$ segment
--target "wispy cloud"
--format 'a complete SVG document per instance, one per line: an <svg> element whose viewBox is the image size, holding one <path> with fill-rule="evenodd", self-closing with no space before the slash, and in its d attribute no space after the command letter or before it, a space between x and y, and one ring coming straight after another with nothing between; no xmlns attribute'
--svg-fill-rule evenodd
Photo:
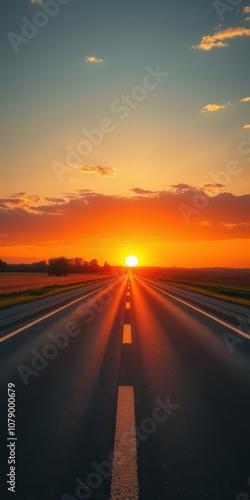
<svg viewBox="0 0 250 500"><path fill-rule="evenodd" d="M243 13L246 14L250 14L250 4L249 6L245 6L243 9ZM250 16L248 16L245 18L245 22L249 22L250 20Z"/></svg>
<svg viewBox="0 0 250 500"><path fill-rule="evenodd" d="M154 196L160 193L155 191L150 190L146 190L142 188L136 187L137 188L132 188L131 191L136 194L142 196L152 196L150 195Z"/></svg>
<svg viewBox="0 0 250 500"><path fill-rule="evenodd" d="M246 102L250 102L250 97L247 97L243 98L239 101L245 103Z"/></svg>
<svg viewBox="0 0 250 500"><path fill-rule="evenodd" d="M35 213L39 213L38 207L43 203L48 207L65 203L65 198L47 197L43 197L39 195L36 195L24 192L20 192L11 195L7 198L0 199L0 210L7 211L7 212L11 211L20 210L30 214Z"/></svg>
<svg viewBox="0 0 250 500"><path fill-rule="evenodd" d="M181 194L189 194L191 195L195 193L205 193L206 191L210 192L215 190L224 188L227 187L223 184L219 183L207 183L205 184L201 187L195 186L191 184L181 183L177 184L164 186L165 192L169 192L180 195Z"/></svg>
<svg viewBox="0 0 250 500"><path fill-rule="evenodd" d="M227 106L223 105L213 104L207 104L209 105L205 105L202 109L201 112L215 112L223 109Z"/></svg>
<svg viewBox="0 0 250 500"><path fill-rule="evenodd" d="M103 61L103 59L99 58L98 58L94 55L90 55L92 56L88 56L85 58L85 62L90 63L102 63Z"/></svg>
<svg viewBox="0 0 250 500"><path fill-rule="evenodd" d="M86 165L81 165L78 167L74 167L77 169L81 172L84 173L91 174L95 174L100 176L115 177L116 175L116 170L113 168L106 166L98 166L88 165L84 164Z"/></svg>
<svg viewBox="0 0 250 500"><path fill-rule="evenodd" d="M219 183L208 183L203 185L203 189L219 189L227 187L223 184Z"/></svg>
<svg viewBox="0 0 250 500"><path fill-rule="evenodd" d="M250 129L250 124L247 124L242 127L245 129Z"/></svg>
<svg viewBox="0 0 250 500"><path fill-rule="evenodd" d="M198 45L194 45L190 48L206 51L209 51L217 47L217 48L228 47L227 40L231 40L240 37L250 37L250 29L243 27L232 27L216 32L212 35L204 35Z"/></svg>
<svg viewBox="0 0 250 500"><path fill-rule="evenodd" d="M169 185L165 185L164 188L166 191L176 193L174 194L179 194L192 191L192 190L196 189L195 187L189 184L183 183L177 183L179 184Z"/></svg>

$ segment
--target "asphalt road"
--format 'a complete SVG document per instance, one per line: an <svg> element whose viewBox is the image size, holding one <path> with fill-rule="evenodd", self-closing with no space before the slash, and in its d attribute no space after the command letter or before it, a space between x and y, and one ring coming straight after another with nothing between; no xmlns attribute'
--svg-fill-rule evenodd
<svg viewBox="0 0 250 500"><path fill-rule="evenodd" d="M0 348L1 376L1 455L2 461L1 498L23 500L72 500L89 498L93 500L246 500L250 497L250 431L250 344L247 333L242 336L236 320L227 328L225 318L221 321L209 311L185 299L151 282L125 276L105 288L60 309L20 331L17 325L12 328L12 336L2 333ZM15 440L8 439L7 416L8 383L15 383L16 415ZM15 442L16 476L15 494L9 492L6 480L9 469L7 444Z"/></svg>

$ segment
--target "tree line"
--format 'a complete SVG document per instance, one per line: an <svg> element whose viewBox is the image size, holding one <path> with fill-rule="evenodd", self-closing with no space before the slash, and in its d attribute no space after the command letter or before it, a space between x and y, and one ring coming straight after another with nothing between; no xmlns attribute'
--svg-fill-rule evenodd
<svg viewBox="0 0 250 500"><path fill-rule="evenodd" d="M30 264L8 264L0 259L0 272L12 272L19 273L17 272L30 273L47 273L51 276L64 276L73 273L111 273L113 269L119 270L118 266L111 266L105 261L104 266L100 266L97 259L92 259L91 261L87 261L82 258L77 258L55 257L57 258L52 258L47 261L45 260L37 262Z"/></svg>

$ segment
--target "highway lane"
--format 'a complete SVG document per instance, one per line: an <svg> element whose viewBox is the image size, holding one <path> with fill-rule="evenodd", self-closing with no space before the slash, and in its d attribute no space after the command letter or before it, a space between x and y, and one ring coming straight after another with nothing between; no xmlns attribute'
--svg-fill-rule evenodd
<svg viewBox="0 0 250 500"><path fill-rule="evenodd" d="M14 327L17 326L17 328L29 323L33 320L42 316L46 313L50 313L77 300L78 299L99 289L103 288L119 279L119 277L113 277L97 280L90 284L74 289L42 298L18 304L11 307L2 308L0 316L0 326L1 338L9 332L13 331Z"/></svg>
<svg viewBox="0 0 250 500"><path fill-rule="evenodd" d="M165 291L165 294L169 296L173 295L176 299L178 298L180 302L187 302L197 308L200 308L208 313L227 322L235 327L235 331L240 330L242 336L242 332L248 333L247 338L250 338L250 310L247 306L234 302L223 299L217 298L204 294L199 293L181 288L177 286L171 285L163 281L142 278L137 277L142 281L150 284L153 288Z"/></svg>
<svg viewBox="0 0 250 500"><path fill-rule="evenodd" d="M158 400L164 401L168 397L176 408L166 421L158 425L155 431L145 441L141 441L138 450L138 458L140 498L144 500L158 499L213 500L240 500L239 494L243 491L250 493L247 481L250 474L249 448L250 442L249 424L250 408L250 340L240 339L226 328L191 308L160 292L137 278L133 280L131 296L132 326L136 363L135 395L137 424L152 416Z"/></svg>
<svg viewBox="0 0 250 500"><path fill-rule="evenodd" d="M91 298L73 305L16 335L1 344L1 406L7 405L7 382L14 382L16 386L17 460L17 469L16 498L22 500L49 500L60 499L63 494L74 490L77 486L76 477L84 479L93 471L92 461L99 463L108 458L114 447L115 422L123 320L126 299L124 287L127 278L123 278L116 284L111 285ZM1 420L1 454L5 462L1 498L8 498L6 491L6 460L7 416L5 411ZM109 497L109 481L105 481L92 498L104 499ZM51 340L50 334L63 344L67 342L65 333L68 332L68 346L59 349L55 357L55 349L48 346L55 343Z"/></svg>
<svg viewBox="0 0 250 500"><path fill-rule="evenodd" d="M128 281L126 275L117 284L107 285L106 292L96 292L93 297L75 303L1 343L0 355L1 367L1 406L7 400L6 388L9 381L16 383L17 403L17 500L72 500L84 498L108 500L244 500L239 494L244 491L250 495L250 487L246 485L250 472L249 448L250 384L250 342L223 325L167 295L135 276ZM4 483L6 471L6 417L4 413L0 431L4 464ZM57 353L48 344L54 344L59 331ZM3 491L6 499L6 485L2 484Z"/></svg>

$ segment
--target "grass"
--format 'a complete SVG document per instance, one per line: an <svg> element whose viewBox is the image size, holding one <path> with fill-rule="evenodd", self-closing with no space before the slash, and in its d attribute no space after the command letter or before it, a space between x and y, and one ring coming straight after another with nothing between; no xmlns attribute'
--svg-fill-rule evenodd
<svg viewBox="0 0 250 500"><path fill-rule="evenodd" d="M75 289L80 288L94 282L98 282L101 280L97 279L95 280L86 280L81 282L73 283L69 285L48 285L42 288L37 289L33 289L22 292L13 292L8 294L0 295L0 307L2 308L19 304L41 298L58 294L63 292L68 291Z"/></svg>
<svg viewBox="0 0 250 500"><path fill-rule="evenodd" d="M177 281L163 280L167 283L180 288L196 292L213 297L227 300L236 303L249 306L250 304L250 290L242 288L237 288L227 287L220 285L211 285L200 283L194 283L190 284L189 282L183 281Z"/></svg>

